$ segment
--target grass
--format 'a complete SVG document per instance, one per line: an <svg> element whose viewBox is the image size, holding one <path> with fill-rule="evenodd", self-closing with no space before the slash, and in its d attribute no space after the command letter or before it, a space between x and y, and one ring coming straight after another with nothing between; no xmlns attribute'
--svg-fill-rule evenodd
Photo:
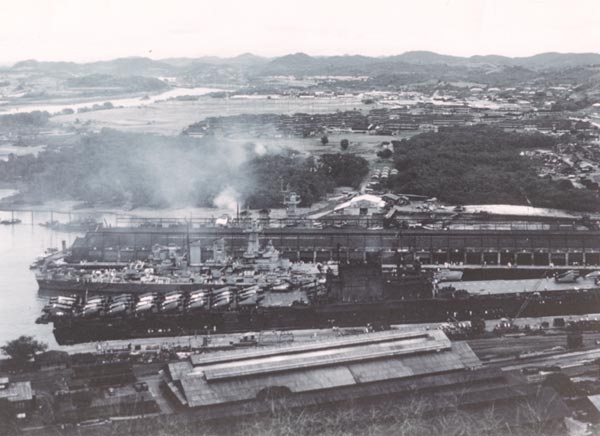
<svg viewBox="0 0 600 436"><path fill-rule="evenodd" d="M80 113L52 117L52 121L61 123L74 124L77 118L82 123L90 121L92 128L100 128L107 127L127 131L163 134L167 135L178 134L189 125L211 116L223 116L238 115L244 113L254 114L265 113L284 113L289 114L298 112L313 113L321 113L367 108L361 103L359 98L345 99L320 98L303 100L303 99L284 97L276 99L230 99L202 97L195 101L167 101L145 106Z"/></svg>
<svg viewBox="0 0 600 436"><path fill-rule="evenodd" d="M519 412L523 416L531 414L536 424L526 428L512 428L490 408L482 412L470 413L457 409L451 404L442 412L431 415L425 412L426 403L418 399L409 402L391 399L376 405L366 406L349 402L339 407L321 407L317 409L291 410L280 407L268 415L237 419L218 424L184 421L175 416L161 418L158 422L142 421L127 424L123 423L112 429L112 435L129 434L149 436L211 436L224 435L247 436L364 436L381 436L385 435L414 436L447 435L452 436L544 436L564 434L564 429L561 425L554 428L546 426L543 419L543 411L524 405Z"/></svg>

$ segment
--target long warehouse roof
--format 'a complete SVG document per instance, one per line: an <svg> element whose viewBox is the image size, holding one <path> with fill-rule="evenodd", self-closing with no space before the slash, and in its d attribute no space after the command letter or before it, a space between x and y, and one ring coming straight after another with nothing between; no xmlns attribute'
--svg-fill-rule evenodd
<svg viewBox="0 0 600 436"><path fill-rule="evenodd" d="M283 389L292 394L321 390L329 390L340 387L464 370L480 365L479 361L468 346L455 346L440 330L426 331L422 330L414 332L390 332L374 333L305 344L228 353L216 353L210 356L192 356L188 361L169 364L170 387L179 391L178 397L191 407L206 406L255 399L268 390L274 388Z"/></svg>

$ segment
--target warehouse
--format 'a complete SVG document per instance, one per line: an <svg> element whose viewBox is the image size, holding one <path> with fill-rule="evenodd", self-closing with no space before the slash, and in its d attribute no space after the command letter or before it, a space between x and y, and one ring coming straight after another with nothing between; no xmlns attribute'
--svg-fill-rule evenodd
<svg viewBox="0 0 600 436"><path fill-rule="evenodd" d="M353 407L364 408L394 406L410 408L419 403L418 412L423 419L435 420L459 410L486 419L492 417L510 428L535 426L550 429L563 428L563 419L572 413L553 388L529 384L519 373L484 367L466 342L450 342L441 330L421 330L410 332L392 331L365 334L310 343L191 356L188 360L169 364L163 373L165 390L176 407L188 410L190 419L228 421L230 417L293 409L333 410L337 407Z"/></svg>
<svg viewBox="0 0 600 436"><path fill-rule="evenodd" d="M319 401L328 402L327 394L333 394L337 389L360 386L365 387L401 379L410 379L437 374L467 371L480 365L479 361L467 345L456 343L451 343L442 331L426 331L402 332L392 331L343 338L306 344L224 353L216 353L207 357L200 355L191 356L189 360L170 364L166 373L168 387L181 404L188 407L204 407L231 403L248 402L271 397L285 397L296 400L302 397L308 402L307 394L319 393ZM365 394L359 389L353 394L358 398Z"/></svg>

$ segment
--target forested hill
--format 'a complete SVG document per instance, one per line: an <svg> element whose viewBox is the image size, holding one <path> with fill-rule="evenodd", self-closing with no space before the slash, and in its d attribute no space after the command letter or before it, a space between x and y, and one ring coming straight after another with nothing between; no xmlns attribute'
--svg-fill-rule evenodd
<svg viewBox="0 0 600 436"><path fill-rule="evenodd" d="M257 208L281 206L283 198L281 188L285 186L299 193L303 200L303 205L309 205L321 198L335 186L358 186L369 170L365 159L348 154L330 154L317 158L307 158L284 149L265 150L251 143L242 146L213 138L167 137L119 132L105 129L99 133L86 136L74 144L61 149L40 152L36 158L32 155L13 157L7 162L0 161L0 182L19 183L23 188L25 202L57 199L81 201L93 205L148 207L189 206L212 206L216 197L225 190L235 193L235 201Z"/></svg>
<svg viewBox="0 0 600 436"><path fill-rule="evenodd" d="M390 178L389 187L398 192L428 195L452 204L485 204L500 203L566 209L577 211L600 211L600 201L597 193L586 189L577 189L567 180L557 181L538 177L537 163L521 155L521 151L536 149L550 149L556 145L558 139L540 134L527 134L507 133L499 129L483 126L444 129L434 133L425 133L395 143L394 164L399 171L398 175Z"/></svg>

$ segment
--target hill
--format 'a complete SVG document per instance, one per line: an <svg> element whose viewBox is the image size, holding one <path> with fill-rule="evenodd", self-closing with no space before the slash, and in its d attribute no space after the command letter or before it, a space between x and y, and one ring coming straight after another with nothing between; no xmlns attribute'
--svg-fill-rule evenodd
<svg viewBox="0 0 600 436"><path fill-rule="evenodd" d="M358 69L365 71L383 65L393 66L420 65L446 65L451 66L480 67L484 65L519 67L536 70L557 69L593 65L600 65L600 53L563 53L549 52L527 57L510 57L494 55L477 55L469 57L450 56L428 51L410 51L399 55L376 57L357 55L329 56L311 56L305 53L295 53L269 59L249 53L245 53L235 57L227 58L216 57L178 58L155 60L144 57L131 57L87 63L61 62L45 62L33 60L24 60L13 65L12 70L29 71L66 72L94 74L138 75L176 74L180 69L184 69L193 64L200 65L223 65L245 67L250 67L270 73L279 71L299 73L303 71L335 71L346 68Z"/></svg>
<svg viewBox="0 0 600 436"><path fill-rule="evenodd" d="M87 63L23 61L3 71L21 74L42 75L63 80L74 77L100 75L120 77L174 77L191 86L201 86L208 83L246 84L272 76L366 76L374 80L369 86L397 86L436 81L478 83L493 86L531 85L532 81L554 84L571 83L578 85L584 83L592 89L598 84L597 69L600 65L600 53L544 53L528 57L514 58L492 55L464 57L444 55L428 51L411 51L399 55L378 57L355 55L331 56L314 56L304 53L295 53L273 58L266 58L247 53L232 58L206 57L157 60L143 57L132 57Z"/></svg>
<svg viewBox="0 0 600 436"><path fill-rule="evenodd" d="M389 187L397 192L407 192L435 197L445 202L456 204L510 204L563 209L578 211L600 211L597 192L574 188L570 182L540 179L534 162L519 154L526 149L550 149L556 144L557 139L539 134L516 134L485 126L442 129L438 132L421 134L395 144L394 161L399 173L388 180Z"/></svg>

